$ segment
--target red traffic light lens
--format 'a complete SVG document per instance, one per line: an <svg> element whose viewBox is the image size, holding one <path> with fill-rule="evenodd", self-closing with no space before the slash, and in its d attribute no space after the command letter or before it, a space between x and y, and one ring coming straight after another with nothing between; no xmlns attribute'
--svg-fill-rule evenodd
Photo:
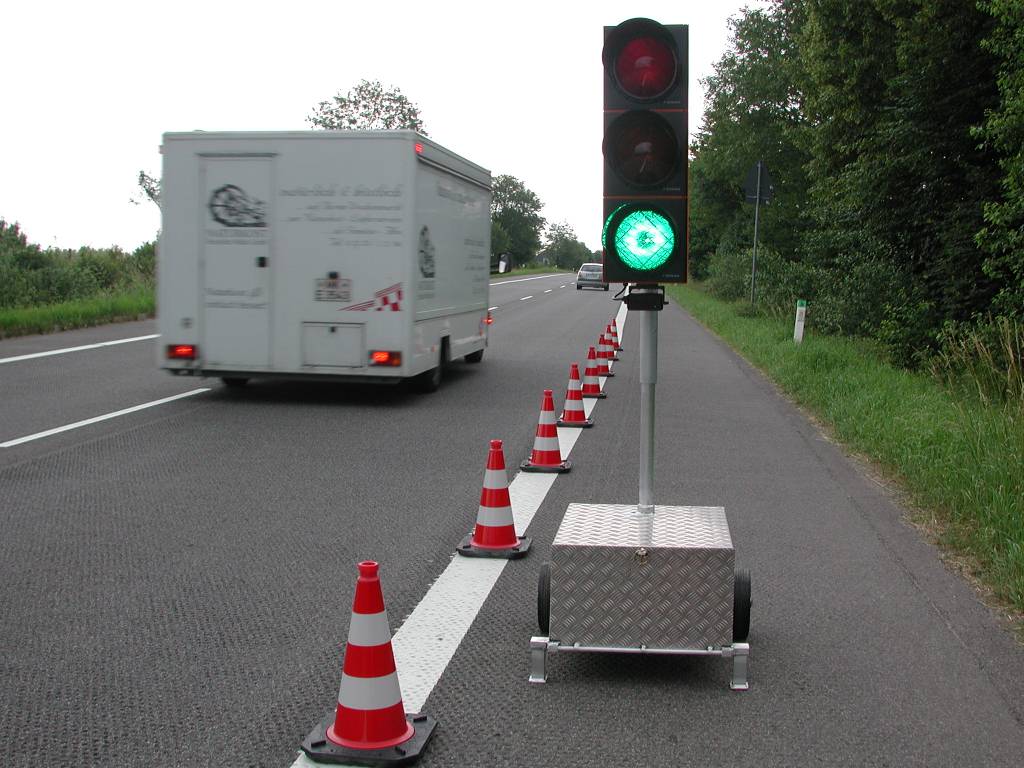
<svg viewBox="0 0 1024 768"><path fill-rule="evenodd" d="M665 184L678 167L680 159L680 150L676 134L666 119L657 113L644 111L630 111L616 118L608 128L603 150L607 161L615 173L625 182L639 188L659 187Z"/></svg>
<svg viewBox="0 0 1024 768"><path fill-rule="evenodd" d="M614 65L616 81L626 94L637 99L656 99L670 89L674 83L677 67L676 57L671 47L662 40L649 36L634 38L625 43L616 57Z"/></svg>

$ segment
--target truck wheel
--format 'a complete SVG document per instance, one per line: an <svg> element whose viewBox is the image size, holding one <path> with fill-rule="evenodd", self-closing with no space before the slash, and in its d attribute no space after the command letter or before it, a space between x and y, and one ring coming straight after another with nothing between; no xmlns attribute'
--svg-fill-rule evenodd
<svg viewBox="0 0 1024 768"><path fill-rule="evenodd" d="M537 604L538 624L541 634L545 636L549 635L550 621L550 563L545 562L541 565L538 586L538 597Z"/></svg>
<svg viewBox="0 0 1024 768"><path fill-rule="evenodd" d="M228 388L237 389L244 387L248 382L249 379L245 377L223 377L222 381Z"/></svg>
<svg viewBox="0 0 1024 768"><path fill-rule="evenodd" d="M751 576L749 570L739 570L735 572L734 585L734 606L733 629L733 642L746 642L749 635L751 610Z"/></svg>
<svg viewBox="0 0 1024 768"><path fill-rule="evenodd" d="M450 364L448 339L442 339L438 363L436 367L421 374L416 379L416 385L418 390L422 393L434 393L439 387L443 377L443 372Z"/></svg>
<svg viewBox="0 0 1024 768"><path fill-rule="evenodd" d="M468 363L479 363L483 360L484 350L482 349L475 352L468 354L464 356L464 360Z"/></svg>

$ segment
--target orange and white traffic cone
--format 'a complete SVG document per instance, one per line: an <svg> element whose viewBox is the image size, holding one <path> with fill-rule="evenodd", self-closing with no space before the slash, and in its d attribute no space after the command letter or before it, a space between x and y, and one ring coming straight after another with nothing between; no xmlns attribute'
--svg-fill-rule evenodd
<svg viewBox="0 0 1024 768"><path fill-rule="evenodd" d="M583 398L603 399L608 395L601 390L598 377L598 369L595 349L592 345L589 349L587 361L584 373L583 386L581 394Z"/></svg>
<svg viewBox="0 0 1024 768"><path fill-rule="evenodd" d="M616 352L622 351L622 347L620 343L616 320L614 317L611 319L612 339L613 347Z"/></svg>
<svg viewBox="0 0 1024 768"><path fill-rule="evenodd" d="M505 463L501 440L491 440L481 494L476 525L474 531L460 542L456 551L463 556L515 559L526 555L532 540L527 537L516 537Z"/></svg>
<svg viewBox="0 0 1024 768"><path fill-rule="evenodd" d="M578 363L572 362L570 372L570 377L564 403L563 413L556 423L557 426L583 428L594 426L593 418L586 418L582 397L582 391Z"/></svg>
<svg viewBox="0 0 1024 768"><path fill-rule="evenodd" d="M407 715L404 709L391 641L391 634L378 574L378 562L365 561L358 564L359 576L357 580L336 711L327 715L302 742L302 749L313 761L374 766L403 765L412 763L421 756L438 723L427 715Z"/></svg>
<svg viewBox="0 0 1024 768"><path fill-rule="evenodd" d="M614 339L612 326L609 323L606 327L605 336L609 353L608 359L615 362L619 361L616 348L616 343Z"/></svg>
<svg viewBox="0 0 1024 768"><path fill-rule="evenodd" d="M599 337L597 355L597 376L612 377L615 376L610 367L609 361L612 356L609 345L603 332Z"/></svg>
<svg viewBox="0 0 1024 768"><path fill-rule="evenodd" d="M572 465L569 460L562 460L558 438L553 402L552 390L543 390L542 407L536 431L534 445L530 458L520 464L521 470L528 472L552 472L563 473L569 471Z"/></svg>

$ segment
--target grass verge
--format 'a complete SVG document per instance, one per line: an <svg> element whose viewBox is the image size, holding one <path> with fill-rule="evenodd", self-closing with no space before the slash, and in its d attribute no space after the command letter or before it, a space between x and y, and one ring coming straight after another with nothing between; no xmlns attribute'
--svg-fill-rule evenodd
<svg viewBox="0 0 1024 768"><path fill-rule="evenodd" d="M884 361L877 347L864 340L816 335L809 328L801 345L794 344L792 323L751 315L744 305L721 302L690 286L670 286L669 295L776 383L789 397L819 418L841 442L878 463L905 488L913 504L927 511L941 543L967 558L973 575L1019 618L1024 611L1024 415L1019 407L987 404L953 393L930 375L897 369Z"/></svg>
<svg viewBox="0 0 1024 768"><path fill-rule="evenodd" d="M116 321L136 319L141 316L152 316L155 308L155 298L153 289L140 288L129 292L42 306L12 309L0 309L0 338L39 333L47 333L102 324Z"/></svg>

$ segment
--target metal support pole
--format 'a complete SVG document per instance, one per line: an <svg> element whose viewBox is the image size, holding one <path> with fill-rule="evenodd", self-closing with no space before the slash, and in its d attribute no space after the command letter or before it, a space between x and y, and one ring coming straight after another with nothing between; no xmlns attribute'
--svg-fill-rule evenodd
<svg viewBox="0 0 1024 768"><path fill-rule="evenodd" d="M761 194L761 181L762 161L759 160L757 164L757 175L755 203L754 241L753 245L752 266L751 291L751 303L754 304L756 300L755 296L756 276L756 259L758 240L759 210L759 205Z"/></svg>
<svg viewBox="0 0 1024 768"><path fill-rule="evenodd" d="M657 350L658 334L658 311L644 311L639 313L642 317L640 342L641 350L640 404L641 408L640 421L641 436L640 445L639 501L638 513L653 513L655 508L654 495L654 455L655 393L658 364Z"/></svg>

